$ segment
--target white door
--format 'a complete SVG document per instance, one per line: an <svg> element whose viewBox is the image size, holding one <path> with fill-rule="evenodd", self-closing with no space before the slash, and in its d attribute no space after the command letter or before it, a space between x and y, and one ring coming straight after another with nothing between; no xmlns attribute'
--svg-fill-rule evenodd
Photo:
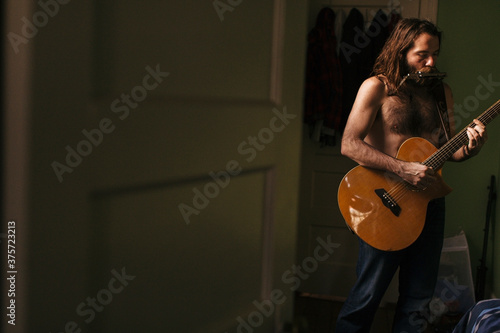
<svg viewBox="0 0 500 333"><path fill-rule="evenodd" d="M281 0L153 1L83 1L51 0L37 2L9 0L6 88L7 156L6 220L17 224L16 326L3 322L5 332L235 332L241 330L277 333L292 316L292 287L282 277L292 268L295 257L303 82L307 7L302 2Z"/></svg>
<svg viewBox="0 0 500 333"><path fill-rule="evenodd" d="M330 297L341 300L345 299L356 278L355 272L358 250L358 240L347 227L338 207L337 200L337 194L338 186L344 175L357 164L340 154L340 138L337 134L336 147L323 147L318 143L314 142L305 134L303 138L300 200L298 240L298 262L303 261L314 255L314 251L318 243L318 239L328 240L336 250L327 259L318 261L318 265L310 273L299 288L300 292ZM366 27L371 23L377 11L381 9L386 11L397 10L405 17L420 17L435 21L437 14L437 1L422 0L418 1L409 0L401 1L373 0L354 1L342 0L318 1L314 0L310 2L309 25L310 30L314 25L316 16L325 5L329 5L336 13L343 10L347 17L350 10L355 7L364 15ZM384 300L394 302L397 296L394 282L389 289Z"/></svg>

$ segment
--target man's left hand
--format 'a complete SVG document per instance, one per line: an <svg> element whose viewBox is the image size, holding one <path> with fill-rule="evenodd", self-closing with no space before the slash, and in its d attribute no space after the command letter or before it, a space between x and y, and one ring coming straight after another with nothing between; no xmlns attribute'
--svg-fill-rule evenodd
<svg viewBox="0 0 500 333"><path fill-rule="evenodd" d="M486 129L485 125L476 119L473 120L475 127L467 127L467 133L469 140L468 144L464 146L464 152L466 156L472 156L477 155L488 138Z"/></svg>

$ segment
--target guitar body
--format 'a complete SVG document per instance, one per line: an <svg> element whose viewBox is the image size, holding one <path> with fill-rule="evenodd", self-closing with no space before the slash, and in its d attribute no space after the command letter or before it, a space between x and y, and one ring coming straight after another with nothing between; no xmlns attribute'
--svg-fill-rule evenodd
<svg viewBox="0 0 500 333"><path fill-rule="evenodd" d="M394 251L406 248L416 240L424 227L428 202L448 194L453 190L442 179L441 170L437 170L437 181L425 190L418 190L395 175L388 172L357 166L347 173L341 182L338 191L338 202L340 210L349 228L368 244L378 249L386 251ZM405 161L422 162L438 150L427 140L420 138L412 138L405 141L398 150L397 158Z"/></svg>

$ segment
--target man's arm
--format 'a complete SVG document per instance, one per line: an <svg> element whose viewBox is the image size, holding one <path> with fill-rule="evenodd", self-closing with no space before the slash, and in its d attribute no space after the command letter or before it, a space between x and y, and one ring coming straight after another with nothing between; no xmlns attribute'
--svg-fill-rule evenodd
<svg viewBox="0 0 500 333"><path fill-rule="evenodd" d="M468 144L463 146L458 150L451 156L450 161L460 162L468 159L478 154L484 144L488 138L486 129L484 125L476 119L474 119L475 126L474 128L468 127L467 129L467 133L469 140ZM445 91L446 101L448 108L448 113L452 137L456 134L456 130L454 114L453 109L454 104L452 92L450 87L445 83Z"/></svg>
<svg viewBox="0 0 500 333"><path fill-rule="evenodd" d="M428 186L435 180L434 172L431 168L419 163L402 161L379 150L364 141L371 128L380 109L387 95L385 86L377 77L371 77L362 84L359 90L344 131L341 147L341 153L363 166L388 171L396 174L411 184L421 188Z"/></svg>

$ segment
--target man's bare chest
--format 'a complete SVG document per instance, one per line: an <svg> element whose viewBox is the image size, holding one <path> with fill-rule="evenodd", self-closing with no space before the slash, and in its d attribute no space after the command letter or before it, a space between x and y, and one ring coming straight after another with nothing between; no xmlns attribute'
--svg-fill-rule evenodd
<svg viewBox="0 0 500 333"><path fill-rule="evenodd" d="M400 94L397 96L391 96L387 98L380 111L380 116L383 123L387 130L394 134L406 136L417 136L426 137L440 131L440 122L435 100L433 96L430 92L423 90L418 90L407 94Z"/></svg>

